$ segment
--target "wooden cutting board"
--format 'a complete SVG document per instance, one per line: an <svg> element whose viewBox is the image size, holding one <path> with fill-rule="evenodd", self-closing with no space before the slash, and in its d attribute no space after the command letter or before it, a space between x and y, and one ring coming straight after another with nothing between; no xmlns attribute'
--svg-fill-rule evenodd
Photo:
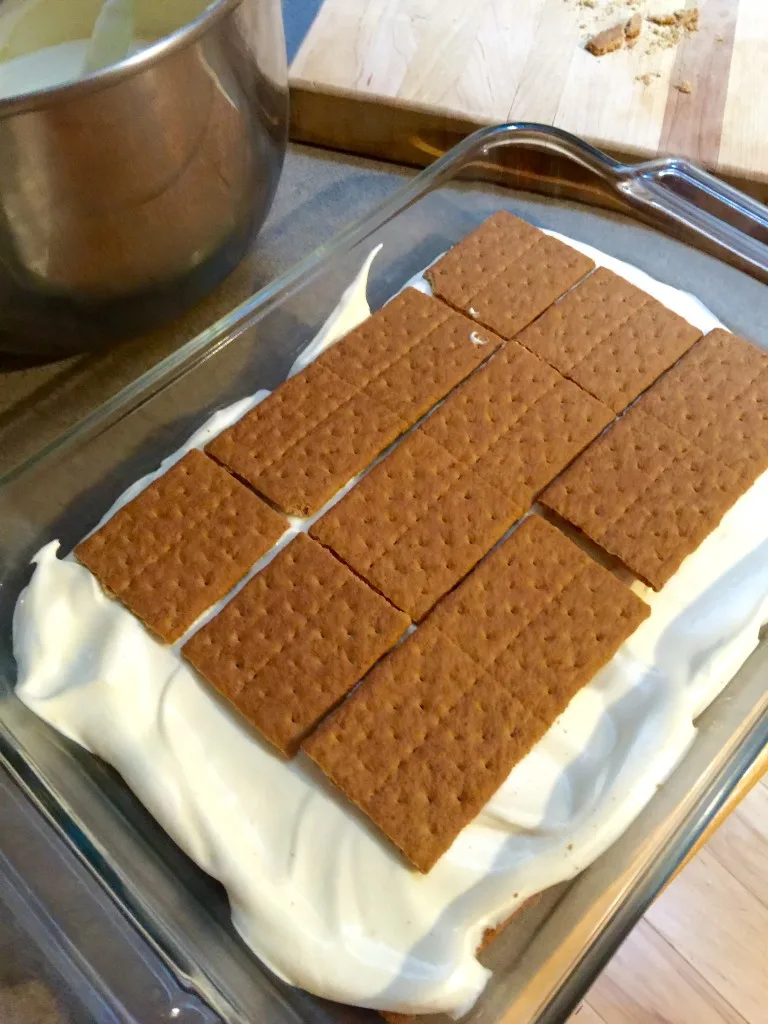
<svg viewBox="0 0 768 1024"><path fill-rule="evenodd" d="M672 154L687 156L764 198L768 193L768 0L402 0L326 0L291 67L293 138L370 155L426 164L441 147L424 142L445 128L460 134L484 124L525 120L554 125L581 136L613 154L634 159ZM633 13L669 13L683 5L700 8L700 28L675 42L669 29L655 29L646 21L639 45L595 59L583 47L588 36Z"/></svg>

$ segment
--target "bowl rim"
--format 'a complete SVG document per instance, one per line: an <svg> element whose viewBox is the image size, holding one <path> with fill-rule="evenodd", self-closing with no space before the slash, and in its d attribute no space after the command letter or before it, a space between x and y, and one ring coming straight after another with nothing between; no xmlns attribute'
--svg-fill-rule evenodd
<svg viewBox="0 0 768 1024"><path fill-rule="evenodd" d="M209 28L237 7L250 0L209 0L207 5L198 16L118 63L88 74L76 80L0 99L0 121L8 116L47 108L52 104L75 99L114 85L140 73L199 39ZM259 3L265 0L254 0Z"/></svg>

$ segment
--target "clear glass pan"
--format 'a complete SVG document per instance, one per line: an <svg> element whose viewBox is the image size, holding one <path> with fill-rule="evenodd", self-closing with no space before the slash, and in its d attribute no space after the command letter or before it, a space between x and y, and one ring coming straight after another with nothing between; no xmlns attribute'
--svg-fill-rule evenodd
<svg viewBox="0 0 768 1024"><path fill-rule="evenodd" d="M502 207L595 245L703 298L729 326L768 347L768 209L683 162L673 160L626 168L564 133L529 125L510 125L478 132L436 162L362 222L351 227L148 373L0 484L0 756L30 796L67 839L72 850L162 958L164 973L229 1021L356 1022L376 1019L371 1012L335 1006L283 985L262 968L231 930L224 891L190 863L142 808L113 771L48 728L15 699L10 619L18 593L28 578L30 555L55 536L68 550L128 484L154 467L218 407L282 380L297 353L319 328L373 246L384 243L371 271L369 298L374 308L488 214ZM518 915L484 957L495 975L468 1020L475 1024L563 1021L622 939L690 849L768 739L768 645L764 642L723 694L700 719L697 741L680 767L618 844L578 878L546 893ZM141 1010L131 1009L124 961L100 965L98 982L106 991L120 987L121 1005L146 1022ZM209 1019L204 1008L172 1013L179 997L164 983L152 1020ZM56 909L51 908L47 925L56 929ZM512 186L538 192L537 197L510 190ZM642 219L665 233L639 226Z"/></svg>

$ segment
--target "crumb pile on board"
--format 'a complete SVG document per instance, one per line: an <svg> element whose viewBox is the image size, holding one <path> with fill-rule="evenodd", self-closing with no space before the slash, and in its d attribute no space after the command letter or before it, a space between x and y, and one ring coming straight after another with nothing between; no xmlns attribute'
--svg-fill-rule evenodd
<svg viewBox="0 0 768 1024"><path fill-rule="evenodd" d="M629 20L617 23L591 37L586 44L587 50L595 56L601 56L619 49L625 45L631 48L635 46L642 32L643 22L642 14L634 13Z"/></svg>
<svg viewBox="0 0 768 1024"><path fill-rule="evenodd" d="M675 47L690 33L698 31L700 13L698 7L685 9L665 10L652 0L565 0L566 5L578 11L580 19L579 28L586 33L585 49L595 57L601 57L626 47L630 49L641 43L640 51L643 57L650 57ZM636 76L635 80L648 84L661 75L652 68Z"/></svg>

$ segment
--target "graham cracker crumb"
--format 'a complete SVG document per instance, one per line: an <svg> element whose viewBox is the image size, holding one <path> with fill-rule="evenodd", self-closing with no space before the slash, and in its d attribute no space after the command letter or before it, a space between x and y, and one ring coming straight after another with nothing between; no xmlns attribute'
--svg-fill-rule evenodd
<svg viewBox="0 0 768 1024"><path fill-rule="evenodd" d="M625 35L625 28L624 23L619 23L611 27L598 33L589 39L586 44L586 49L595 56L601 56L619 49L624 45Z"/></svg>
<svg viewBox="0 0 768 1024"><path fill-rule="evenodd" d="M699 24L699 8L693 8L689 9L683 9L667 14L650 14L647 16L649 21L659 26L666 27L681 27L688 31L694 31L698 30Z"/></svg>
<svg viewBox="0 0 768 1024"><path fill-rule="evenodd" d="M684 81L677 83L675 87L680 92L686 94L690 94L693 92L693 88L691 82L685 79Z"/></svg>
<svg viewBox="0 0 768 1024"><path fill-rule="evenodd" d="M689 10L678 11L672 14L651 15L647 16L650 26L649 42L646 53L652 54L659 50L665 50L673 48L678 45L687 34L698 30L699 24L699 11L697 7Z"/></svg>
<svg viewBox="0 0 768 1024"><path fill-rule="evenodd" d="M677 22L688 31L697 31L699 26L699 20L700 12L698 8L679 10L676 14Z"/></svg>
<svg viewBox="0 0 768 1024"><path fill-rule="evenodd" d="M643 22L643 18L641 14L635 13L626 23L624 30L627 40L636 40L641 34Z"/></svg>
<svg viewBox="0 0 768 1024"><path fill-rule="evenodd" d="M691 32L697 31L699 27L699 8L681 9L666 12L655 10L648 0L610 0L602 4L594 0L563 0L564 4L580 12L579 29L585 32L585 50L596 56L603 56L622 48L633 49L640 55L641 72L653 72L663 51L674 48Z"/></svg>

